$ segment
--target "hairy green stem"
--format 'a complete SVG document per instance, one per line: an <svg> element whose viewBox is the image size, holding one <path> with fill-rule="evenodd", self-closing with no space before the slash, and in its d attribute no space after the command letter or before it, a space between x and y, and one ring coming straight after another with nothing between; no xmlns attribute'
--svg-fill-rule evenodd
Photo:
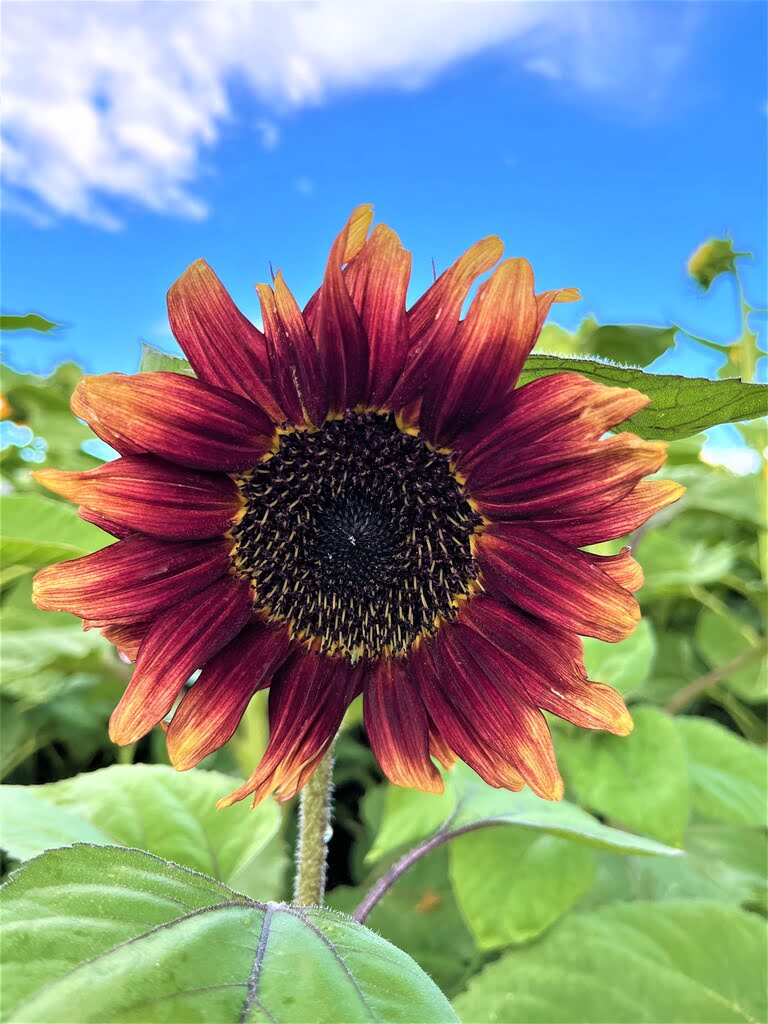
<svg viewBox="0 0 768 1024"><path fill-rule="evenodd" d="M302 906L321 905L325 891L328 837L331 816L332 792L333 744L301 792L299 815L299 832L296 850L296 872L294 886L294 903Z"/></svg>

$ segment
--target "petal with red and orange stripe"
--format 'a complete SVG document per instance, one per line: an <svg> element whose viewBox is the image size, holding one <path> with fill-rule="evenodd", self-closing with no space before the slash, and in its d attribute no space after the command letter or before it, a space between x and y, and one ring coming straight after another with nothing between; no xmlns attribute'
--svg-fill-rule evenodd
<svg viewBox="0 0 768 1024"><path fill-rule="evenodd" d="M264 336L239 310L214 272L202 258L190 265L169 290L167 300L171 330L200 380L243 396L255 402L268 413L274 422L280 422L284 417L274 395Z"/></svg>
<svg viewBox="0 0 768 1024"><path fill-rule="evenodd" d="M393 408L401 408L420 396L431 377L435 366L443 373L453 354L452 342L460 321L462 307L472 286L479 276L491 269L501 257L504 245L498 237L490 236L475 243L447 269L407 312L409 339L409 352L404 368L390 398L389 405Z"/></svg>
<svg viewBox="0 0 768 1024"><path fill-rule="evenodd" d="M545 518L550 511L564 517L602 510L627 495L643 477L658 470L664 462L668 445L664 442L648 442L628 433L595 442L575 442L553 443L553 439L529 446L523 454L515 449L497 450L493 458L487 458L467 472L467 486L480 512L492 519L511 520Z"/></svg>
<svg viewBox="0 0 768 1024"><path fill-rule="evenodd" d="M653 515L680 499L685 494L685 487L671 480L640 481L626 496L607 506L582 510L573 506L564 514L558 514L556 510L541 513L536 516L536 527L550 533L577 547L599 543L624 537L641 526Z"/></svg>
<svg viewBox="0 0 768 1024"><path fill-rule="evenodd" d="M383 658L371 665L366 673L363 691L365 728L374 753L385 775L393 784L438 793L443 791L442 777L430 759L430 723L419 691L402 659Z"/></svg>
<svg viewBox="0 0 768 1024"><path fill-rule="evenodd" d="M171 709L182 688L194 671L202 667L239 634L253 614L250 588L246 583L227 576L169 609L157 618L142 641L131 681L110 719L110 737L116 744L125 745L135 742L157 725Z"/></svg>
<svg viewBox="0 0 768 1024"><path fill-rule="evenodd" d="M342 412L365 402L368 384L369 364L369 347L368 336L350 295L342 268L343 263L355 257L362 248L372 219L372 206L361 206L356 209L332 245L316 307L310 319L314 337L323 360L328 385L330 409L334 412Z"/></svg>
<svg viewBox="0 0 768 1024"><path fill-rule="evenodd" d="M223 745L230 739L255 692L269 686L275 673L289 653L290 641L287 630L281 627L276 628L257 621L246 626L238 637L209 661L192 687L184 696L174 715L166 736L169 756L174 767L180 771L187 770Z"/></svg>
<svg viewBox="0 0 768 1024"><path fill-rule="evenodd" d="M451 347L450 360L426 384L420 419L421 430L435 444L448 444L468 422L473 422L511 391L536 337L537 310L532 267L525 259L509 259L502 262L487 281L480 286L465 318L458 327Z"/></svg>
<svg viewBox="0 0 768 1024"><path fill-rule="evenodd" d="M476 539L475 554L480 568L482 584L488 593L548 622L579 634L613 642L624 639L633 632L640 619L640 611L636 599L610 575L597 566L591 556L543 532L516 524L493 523Z"/></svg>
<svg viewBox="0 0 768 1024"><path fill-rule="evenodd" d="M490 742L535 793L545 799L560 799L563 794L563 783L557 767L549 729L543 714L532 702L520 679L511 674L507 663L493 644L459 623L453 623L451 628L438 634L436 649L442 650L444 673L471 693L473 703L478 709L484 706L482 728L476 729L477 735Z"/></svg>
<svg viewBox="0 0 768 1024"><path fill-rule="evenodd" d="M152 452L181 465L203 470L236 471L252 468L272 446L274 434L273 425L263 410L241 396L181 375L167 372L154 372L135 375L113 374L81 378L72 399L73 412L87 422L100 437L103 432L138 443L142 450Z"/></svg>
<svg viewBox="0 0 768 1024"><path fill-rule="evenodd" d="M174 540L211 538L222 534L229 528L242 505L240 491L232 479L224 474L207 473L183 468L148 454L123 457L86 472L64 472L52 469L42 469L33 474L38 482L49 489L104 516L108 521L132 531Z"/></svg>
<svg viewBox="0 0 768 1024"><path fill-rule="evenodd" d="M463 680L447 662L437 643L422 643L409 653L409 670L420 691L434 729L431 735L432 751L441 753L450 765L453 754L461 759L492 787L520 791L526 783L507 756L499 752L500 743L494 743L493 738L498 731L497 709L489 708L487 699L481 691L475 700L474 686L465 687Z"/></svg>
<svg viewBox="0 0 768 1024"><path fill-rule="evenodd" d="M509 674L518 679L535 705L583 728L606 730L618 735L626 735L632 730L632 721L622 697L609 686L588 680L583 665L581 642L575 636L548 623L540 623L523 612L506 606L488 595L482 595L463 605L459 620L492 642L509 662Z"/></svg>
<svg viewBox="0 0 768 1024"><path fill-rule="evenodd" d="M282 406L293 423L309 422L318 427L326 420L329 405L328 388L322 359L299 307L278 269L273 288L266 284L257 284L256 289L260 302L269 359L274 383Z"/></svg>
<svg viewBox="0 0 768 1024"><path fill-rule="evenodd" d="M50 566L38 572L33 580L33 601L42 610L69 612L82 618L106 624L140 622L148 619L172 605L202 590L224 575L230 567L231 542L223 538L201 542L172 543L135 535L98 551L80 558Z"/></svg>
<svg viewBox="0 0 768 1024"><path fill-rule="evenodd" d="M482 467L484 460L495 460L499 454L514 448L518 450L551 439L559 443L596 441L611 428L622 422L649 403L648 397L632 389L607 387L575 373L559 373L537 379L513 391L501 406L469 431L463 433L456 439L457 463L462 472Z"/></svg>
<svg viewBox="0 0 768 1024"><path fill-rule="evenodd" d="M122 624L114 624L103 626L99 623L86 620L83 624L83 629L99 628L102 636L114 645L122 656L129 662L135 662L142 642L152 623L145 622Z"/></svg>
<svg viewBox="0 0 768 1024"><path fill-rule="evenodd" d="M120 539L124 539L135 534L137 531L124 525L116 523L100 513L82 506L78 510L79 517L84 521L90 523L115 538Z"/></svg>
<svg viewBox="0 0 768 1024"><path fill-rule="evenodd" d="M405 305L411 270L412 255L401 245L398 235L385 225L379 224L373 230L363 249L347 266L344 277L352 300L368 338L369 350L369 368L365 404L373 408L383 407L403 369L409 348L409 332Z"/></svg>
<svg viewBox="0 0 768 1024"><path fill-rule="evenodd" d="M252 795L254 806L273 791L279 800L289 799L317 766L334 739L347 708L361 688L361 669L318 653L302 650L294 653L276 674L270 687L269 700L269 716L270 734L267 748L256 770L245 784L218 802L217 806L224 807Z"/></svg>

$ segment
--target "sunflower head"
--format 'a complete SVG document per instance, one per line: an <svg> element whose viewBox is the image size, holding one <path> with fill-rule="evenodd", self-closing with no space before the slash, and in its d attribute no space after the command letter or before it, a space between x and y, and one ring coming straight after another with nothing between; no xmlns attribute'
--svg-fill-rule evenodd
<svg viewBox="0 0 768 1024"><path fill-rule="evenodd" d="M606 387L565 372L516 388L520 372L553 303L579 298L574 288L535 294L532 268L523 258L504 259L498 238L483 239L458 258L409 309L405 307L412 260L388 226L371 227L372 210L358 207L332 245L321 286L302 310L278 271L272 284L257 284L264 330L244 318L205 261L193 263L167 295L171 327L196 376L158 372L81 378L71 407L121 457L85 474L42 469L38 480L81 506L81 514L116 539L97 553L45 569L35 579L35 599L40 608L71 612L104 633L137 667L110 724L117 743L133 743L175 710L167 730L168 753L178 769L187 769L229 740L255 691L269 686L270 744L250 779L221 803L246 797L289 799L305 784L332 742L350 701L363 692L365 726L382 769L393 782L439 792L443 782L434 760L448 768L459 756L491 786L519 789L526 784L546 799L563 794L543 709L585 727L628 733L632 722L618 693L586 678L580 634L617 642L633 631L640 615L633 595L643 577L628 548L606 557L583 548L628 534L683 492L675 483L643 480L662 466L666 446L625 434L603 436L648 402L636 391ZM460 315L470 289L488 271L465 315Z"/></svg>

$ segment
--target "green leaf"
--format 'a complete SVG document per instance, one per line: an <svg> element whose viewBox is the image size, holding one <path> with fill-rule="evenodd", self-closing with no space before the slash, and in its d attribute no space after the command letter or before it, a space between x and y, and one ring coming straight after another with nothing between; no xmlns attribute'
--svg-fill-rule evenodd
<svg viewBox="0 0 768 1024"><path fill-rule="evenodd" d="M76 840L139 848L229 883L255 858L277 831L280 817L274 802L266 801L253 810L245 801L225 811L216 811L215 801L235 787L235 780L218 772L199 770L180 773L165 765L116 765L44 786L5 786L0 789L0 807L4 821L3 846L13 859L25 859L55 845L65 845ZM71 833L77 819L82 824L82 833ZM60 823L63 827L57 842L51 842Z"/></svg>
<svg viewBox="0 0 768 1024"><path fill-rule="evenodd" d="M461 991L468 978L478 967L482 959L456 905L448 875L448 848L438 848L415 863L382 898L366 920L366 925L412 957L446 994L451 995ZM351 914L362 901L369 888L368 884L352 888L342 886L333 889L326 899L332 908Z"/></svg>
<svg viewBox="0 0 768 1024"><path fill-rule="evenodd" d="M627 737L581 732L563 738L559 751L569 782L584 805L607 819L674 845L681 845L689 814L688 782L685 749L672 718L660 710L650 706L633 707L634 731Z"/></svg>
<svg viewBox="0 0 768 1024"><path fill-rule="evenodd" d="M732 239L719 239L711 238L699 246L689 258L687 266L688 272L704 291L708 291L714 280L720 275L726 273L735 273L736 267L735 260L740 257L751 256L746 252L734 252Z"/></svg>
<svg viewBox="0 0 768 1024"><path fill-rule="evenodd" d="M3 889L3 1018L18 1021L180 1021L250 1022L264 1019L279 1022L363 1020L439 1022L457 1019L436 986L407 955L360 925L332 911L250 901L217 882L141 852L109 847L78 846L50 852L19 867Z"/></svg>
<svg viewBox="0 0 768 1024"><path fill-rule="evenodd" d="M594 317L590 316L584 319L575 333L571 334L556 324L545 325L536 344L536 352L544 352L559 355L592 356L609 361L646 367L674 345L677 328L673 326L662 328L644 325L599 325Z"/></svg>
<svg viewBox="0 0 768 1024"><path fill-rule="evenodd" d="M537 943L504 956L473 979L466 992L453 1001L462 1021L503 1021L507 1024L635 1024L640 1021L682 1024L725 1024L730 1021L757 1024L766 1018L766 969L764 921L756 915L708 901L672 901L611 906L593 912L575 913Z"/></svg>
<svg viewBox="0 0 768 1024"><path fill-rule="evenodd" d="M0 315L0 330L12 331L21 330L33 330L42 333L47 333L60 326L54 322L48 320L37 314L32 313L24 315Z"/></svg>
<svg viewBox="0 0 768 1024"><path fill-rule="evenodd" d="M638 690L649 676L656 652L656 640L650 621L643 617L632 635L619 643L609 643L591 638L583 638L585 666L590 679L606 683L625 696Z"/></svg>
<svg viewBox="0 0 768 1024"><path fill-rule="evenodd" d="M481 950L491 950L525 942L539 935L575 905L591 886L595 873L593 852L572 840L527 828L506 827L485 829L457 836L450 844L451 880L458 905Z"/></svg>
<svg viewBox="0 0 768 1024"><path fill-rule="evenodd" d="M716 668L747 654L757 646L758 638L752 635L753 631L734 615L717 613L709 608L704 608L698 618L696 625L695 640L699 653L710 668ZM721 683L744 700L752 702L760 702L768 699L768 667L765 659L756 655L756 660L725 678Z"/></svg>
<svg viewBox="0 0 768 1024"><path fill-rule="evenodd" d="M677 466L671 473L665 465L663 475L674 479L686 487L686 493L679 507L686 512L693 509L717 513L735 522L743 522L753 526L766 528L766 513L761 507L763 484L760 472L738 476L723 467L708 467L701 463L697 465ZM764 421L753 421L752 426Z"/></svg>
<svg viewBox="0 0 768 1024"><path fill-rule="evenodd" d="M713 381L707 379L648 373L637 367L616 365L578 357L561 357L544 354L532 354L526 362L520 378L520 384L554 373L568 371L580 373L588 378L610 386L633 388L647 395L651 400L650 404L616 429L629 430L645 438L669 440L688 437L718 424L751 419L768 414L768 385L745 383L738 378Z"/></svg>
<svg viewBox="0 0 768 1024"><path fill-rule="evenodd" d="M75 417L70 408L70 398L82 374L81 368L69 362L60 366L48 377L18 373L6 366L1 367L4 395L10 410L8 416L14 423L28 427L33 435L32 446L42 440L47 463L61 469L74 470L86 470L99 466L100 460L83 452L82 443L97 441L92 431ZM21 460L18 449L11 446L2 453L3 472L14 480L14 486L29 486L29 469L35 466Z"/></svg>
<svg viewBox="0 0 768 1024"><path fill-rule="evenodd" d="M728 541L713 543L691 536L683 520L679 520L664 530L653 531L644 537L635 554L645 573L645 583L638 595L641 603L645 605L661 596L688 595L692 586L705 586L720 580L733 569L738 550Z"/></svg>
<svg viewBox="0 0 768 1024"><path fill-rule="evenodd" d="M384 855L407 845L413 845L440 829L453 813L456 806L456 795L449 776L444 794L433 794L391 785L386 787L385 806L381 827L366 858L367 863L373 863L381 859Z"/></svg>
<svg viewBox="0 0 768 1024"><path fill-rule="evenodd" d="M765 825L768 802L768 763L765 750L749 743L716 722L705 718L682 716L673 720L687 752L691 789L691 798L693 811L704 819L747 825Z"/></svg>
<svg viewBox="0 0 768 1024"><path fill-rule="evenodd" d="M409 790L390 786L382 828L367 859L374 861L404 845L411 845L441 829L449 837L487 825L508 824L566 837L591 846L650 855L674 855L680 852L653 840L606 826L569 801L551 802L540 799L527 789L517 793L495 789L487 785L466 766L459 762L446 777L446 793L439 796L421 793L418 801L413 799Z"/></svg>
<svg viewBox="0 0 768 1024"><path fill-rule="evenodd" d="M589 909L609 903L651 900L702 898L765 912L767 892L766 888L765 867L768 851L763 830L741 826L717 824L689 826L684 842L686 856L678 858L656 858L620 857L607 852L598 854L598 879L581 904L582 909Z"/></svg>
<svg viewBox="0 0 768 1024"><path fill-rule="evenodd" d="M138 372L153 372L162 371L178 373L194 376L194 372L189 363L184 357L165 352L142 341L142 353Z"/></svg>
<svg viewBox="0 0 768 1024"><path fill-rule="evenodd" d="M79 518L75 507L34 494L5 495L0 500L0 550L4 565L18 565L31 572L58 561L79 557L103 547L108 539L103 531Z"/></svg>

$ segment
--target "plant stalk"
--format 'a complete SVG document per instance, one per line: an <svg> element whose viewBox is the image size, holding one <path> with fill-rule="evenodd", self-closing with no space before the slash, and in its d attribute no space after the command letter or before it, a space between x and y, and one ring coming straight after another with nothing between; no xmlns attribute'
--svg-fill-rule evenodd
<svg viewBox="0 0 768 1024"><path fill-rule="evenodd" d="M331 815L332 797L333 743L301 792L299 814L299 831L296 850L296 872L294 886L294 903L301 906L322 905L325 888L327 864L327 850Z"/></svg>

